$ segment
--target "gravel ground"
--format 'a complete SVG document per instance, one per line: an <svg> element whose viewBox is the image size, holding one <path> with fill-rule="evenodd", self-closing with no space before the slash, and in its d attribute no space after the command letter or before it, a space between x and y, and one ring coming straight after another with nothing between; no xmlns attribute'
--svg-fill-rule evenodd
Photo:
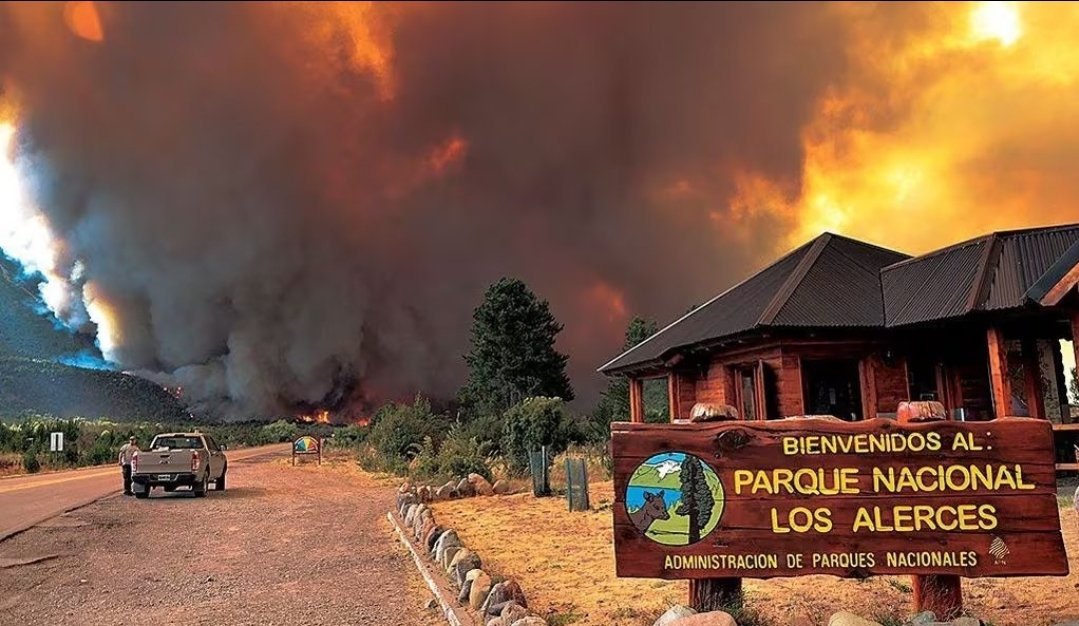
<svg viewBox="0 0 1079 626"><path fill-rule="evenodd" d="M149 500L120 497L103 500L0 543L0 624L34 624L111 625L128 623L177 624L247 624L417 626L444 624L434 612L421 608L430 596L403 547L397 542L385 517L393 502L393 485L370 477L345 463L291 467L285 459L239 464L229 470L229 489L198 500L187 494L156 494ZM22 566L14 563L52 555L56 557Z"/></svg>

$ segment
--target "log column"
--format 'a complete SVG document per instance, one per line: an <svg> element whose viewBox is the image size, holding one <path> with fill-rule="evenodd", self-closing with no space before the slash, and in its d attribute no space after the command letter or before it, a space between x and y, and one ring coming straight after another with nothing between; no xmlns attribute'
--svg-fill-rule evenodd
<svg viewBox="0 0 1079 626"><path fill-rule="evenodd" d="M644 417L645 413L644 409L643 392L643 380L632 376L629 380L629 399L630 421L638 423L644 422Z"/></svg>
<svg viewBox="0 0 1079 626"><path fill-rule="evenodd" d="M1007 367L1007 350L1002 331L998 328L992 327L987 330L987 334L989 375L992 392L994 416L1000 418L1007 416L1011 413L1011 395L1010 380Z"/></svg>
<svg viewBox="0 0 1079 626"><path fill-rule="evenodd" d="M1044 399L1041 382L1040 363L1036 340L1029 338L1022 340L1022 347L1024 382L1025 391L1030 417L1044 419L1046 415L1044 407Z"/></svg>

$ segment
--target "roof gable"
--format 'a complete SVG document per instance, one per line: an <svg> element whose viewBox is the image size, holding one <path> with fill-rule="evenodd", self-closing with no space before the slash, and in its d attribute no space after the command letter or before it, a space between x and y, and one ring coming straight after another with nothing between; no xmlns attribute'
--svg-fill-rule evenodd
<svg viewBox="0 0 1079 626"><path fill-rule="evenodd" d="M677 349L732 336L756 328L774 326L808 327L817 326L879 326L883 324L883 309L879 279L879 268L905 258L907 255L829 233L824 233L669 325L645 341L604 365L599 371L612 372L637 365L660 362Z"/></svg>

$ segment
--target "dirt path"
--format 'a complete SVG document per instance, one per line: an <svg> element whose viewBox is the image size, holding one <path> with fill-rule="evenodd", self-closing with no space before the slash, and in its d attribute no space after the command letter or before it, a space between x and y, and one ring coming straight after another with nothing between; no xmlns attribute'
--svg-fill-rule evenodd
<svg viewBox="0 0 1079 626"><path fill-rule="evenodd" d="M393 488L343 464L292 468L285 460L248 464L230 470L229 490L196 500L187 494L155 495L152 499L114 498L88 506L0 543L0 622L15 624L115 624L137 622L156 624L349 624L379 626L425 626L441 623L433 613L421 607L429 596L402 547L395 540L384 514L392 507ZM14 561L59 555L34 564L11 566Z"/></svg>

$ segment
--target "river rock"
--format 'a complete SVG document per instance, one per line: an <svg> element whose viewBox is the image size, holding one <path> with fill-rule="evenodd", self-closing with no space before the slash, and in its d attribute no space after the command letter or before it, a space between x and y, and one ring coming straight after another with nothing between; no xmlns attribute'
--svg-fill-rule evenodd
<svg viewBox="0 0 1079 626"><path fill-rule="evenodd" d="M398 495L396 502L396 509L400 515L404 516L406 507L411 504L417 504L418 501L415 495L410 493Z"/></svg>
<svg viewBox="0 0 1079 626"><path fill-rule="evenodd" d="M494 483L492 487L493 491L496 495L504 495L508 494L511 490L510 484L507 480L503 479L499 479Z"/></svg>
<svg viewBox="0 0 1079 626"><path fill-rule="evenodd" d="M458 586L462 584L468 571L482 568L482 562L478 555L466 548L462 548L454 557L450 564L448 571L452 582Z"/></svg>
<svg viewBox="0 0 1079 626"><path fill-rule="evenodd" d="M404 494L410 491L411 487L410 482L407 480L400 485L399 489L399 493Z"/></svg>
<svg viewBox="0 0 1079 626"><path fill-rule="evenodd" d="M420 505L416 504L410 504L405 508L404 520L405 526L411 526L412 521L414 518L416 510Z"/></svg>
<svg viewBox="0 0 1079 626"><path fill-rule="evenodd" d="M951 626L982 626L982 622L979 618L969 617L960 617L956 619L951 622Z"/></svg>
<svg viewBox="0 0 1079 626"><path fill-rule="evenodd" d="M477 495L484 496L488 496L493 495L494 492L491 483L484 477L476 473L470 473L467 478L468 482L472 485Z"/></svg>
<svg viewBox="0 0 1079 626"><path fill-rule="evenodd" d="M456 489L459 497L464 498L475 496L475 487L470 483L468 478L462 478L457 485Z"/></svg>
<svg viewBox="0 0 1079 626"><path fill-rule="evenodd" d="M721 611L710 611L676 619L671 624L671 626L738 626L736 620L728 613Z"/></svg>
<svg viewBox="0 0 1079 626"><path fill-rule="evenodd" d="M492 582L490 576L482 572L475 577L470 588L469 605L472 610L479 610L483 604L490 591Z"/></svg>
<svg viewBox="0 0 1079 626"><path fill-rule="evenodd" d="M511 624L524 618L527 617L527 611L523 606L511 601L504 606L500 614L501 618L505 624Z"/></svg>
<svg viewBox="0 0 1079 626"><path fill-rule="evenodd" d="M674 605L661 615L652 626L669 626L676 620L680 618L694 615L698 612L689 607L681 605Z"/></svg>
<svg viewBox="0 0 1079 626"><path fill-rule="evenodd" d="M524 595L518 583L513 580L506 580L493 586L488 597L482 606L482 613L485 615L500 615L502 610L492 611L492 607L504 605L507 601L512 601L522 606L527 607L527 603Z"/></svg>
<svg viewBox="0 0 1079 626"><path fill-rule="evenodd" d="M486 626L507 626L507 622L501 617L492 617L486 622Z"/></svg>
<svg viewBox="0 0 1079 626"><path fill-rule="evenodd" d="M434 495L435 501L442 501L451 499L455 490L455 486L453 482L449 482L438 488Z"/></svg>
<svg viewBox="0 0 1079 626"><path fill-rule="evenodd" d="M472 584L475 579L483 570L475 569L470 571L466 574L464 582L461 584L460 591L457 598L458 602L463 605L467 605L469 601Z"/></svg>
<svg viewBox="0 0 1079 626"><path fill-rule="evenodd" d="M426 518L416 535L416 540L424 543L425 547L428 534L437 526L432 515Z"/></svg>
<svg viewBox="0 0 1079 626"><path fill-rule="evenodd" d="M442 562L445 549L454 546L459 547L463 545L456 531L451 528L441 535L435 544L435 561Z"/></svg>
<svg viewBox="0 0 1079 626"><path fill-rule="evenodd" d="M547 622L543 619L535 616L529 616L511 623L511 626L547 626Z"/></svg>
<svg viewBox="0 0 1079 626"><path fill-rule="evenodd" d="M924 611L912 616L908 620L909 626L925 626L931 624L936 623L937 619L935 613L931 611Z"/></svg>
<svg viewBox="0 0 1079 626"><path fill-rule="evenodd" d="M424 537L423 541L424 547L428 554L432 554L435 543L437 539L443 531L442 527L436 524L430 528Z"/></svg>
<svg viewBox="0 0 1079 626"><path fill-rule="evenodd" d="M834 613L830 618L827 626L883 626L878 622L869 620L845 611Z"/></svg>
<svg viewBox="0 0 1079 626"><path fill-rule="evenodd" d="M444 550L443 557L439 562L439 565L448 572L450 564L458 552L459 552L464 548L461 546L452 546Z"/></svg>
<svg viewBox="0 0 1079 626"><path fill-rule="evenodd" d="M432 489L428 486L424 485L417 489L417 494L421 502L427 503L432 501Z"/></svg>

